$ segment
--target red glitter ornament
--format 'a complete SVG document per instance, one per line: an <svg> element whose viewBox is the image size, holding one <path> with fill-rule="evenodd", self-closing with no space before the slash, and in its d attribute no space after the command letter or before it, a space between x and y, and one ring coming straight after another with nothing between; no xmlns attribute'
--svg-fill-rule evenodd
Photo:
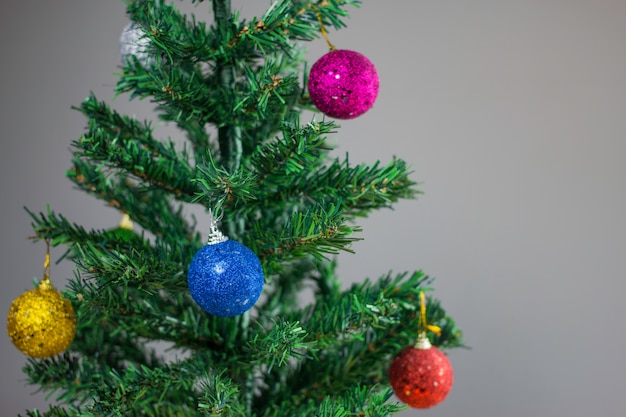
<svg viewBox="0 0 626 417"><path fill-rule="evenodd" d="M415 346L406 347L394 358L389 370L389 381L398 398L410 406L416 408L430 408L443 401L451 390L453 383L453 370L450 362L443 352L430 344L424 333L421 333Z"/></svg>

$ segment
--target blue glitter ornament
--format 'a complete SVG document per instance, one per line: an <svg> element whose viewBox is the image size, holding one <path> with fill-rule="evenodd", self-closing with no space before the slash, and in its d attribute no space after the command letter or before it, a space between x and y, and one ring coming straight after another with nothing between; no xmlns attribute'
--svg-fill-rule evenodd
<svg viewBox="0 0 626 417"><path fill-rule="evenodd" d="M239 315L250 309L257 301L262 291L264 283L264 277L261 264L256 254L243 244L228 239L212 224L208 242L194 256L188 270L188 285L192 298L201 308L210 314L222 317L229 317Z"/></svg>

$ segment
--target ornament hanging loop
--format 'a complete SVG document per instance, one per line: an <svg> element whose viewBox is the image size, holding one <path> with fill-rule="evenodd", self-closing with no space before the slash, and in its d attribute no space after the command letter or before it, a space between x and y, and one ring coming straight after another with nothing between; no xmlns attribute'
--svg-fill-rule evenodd
<svg viewBox="0 0 626 417"><path fill-rule="evenodd" d="M45 259L43 266L43 278L38 285L38 288L43 289L52 289L53 286L50 280L50 243L49 239L45 239L46 247Z"/></svg>
<svg viewBox="0 0 626 417"><path fill-rule="evenodd" d="M330 52L331 51L335 50L335 46L329 41L327 34L327 32L324 25L322 16L315 6L311 6L317 17L318 21L320 25L320 31L329 48Z"/></svg>
<svg viewBox="0 0 626 417"><path fill-rule="evenodd" d="M419 294L420 298L420 314L418 322L418 338L416 342L414 347L418 349L428 349L432 346L426 334L427 330L439 335L441 334L441 330L439 326L431 325L427 323L426 314L426 298L424 292L420 290Z"/></svg>
<svg viewBox="0 0 626 417"><path fill-rule="evenodd" d="M207 244L210 245L221 243L230 239L222 233L218 227L218 222L220 222L223 217L223 210L216 216L214 215L212 209L209 212L211 218L209 228L209 233L207 241Z"/></svg>
<svg viewBox="0 0 626 417"><path fill-rule="evenodd" d="M43 280L45 281L49 281L50 273L50 243L49 239L45 239L46 249L45 258L43 268Z"/></svg>

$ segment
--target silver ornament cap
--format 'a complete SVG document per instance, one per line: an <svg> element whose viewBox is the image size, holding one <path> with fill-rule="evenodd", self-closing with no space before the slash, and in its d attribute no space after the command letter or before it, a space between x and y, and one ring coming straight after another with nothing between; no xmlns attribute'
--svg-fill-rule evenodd
<svg viewBox="0 0 626 417"><path fill-rule="evenodd" d="M216 224L222 220L223 213L216 216L212 209L209 212L210 216L209 233L207 240L207 245L213 245L221 243L230 239L223 234Z"/></svg>
<svg viewBox="0 0 626 417"><path fill-rule="evenodd" d="M208 236L207 243L205 244L212 245L224 242L228 240L229 238L222 233L217 226L216 222L212 222L210 226L209 234Z"/></svg>

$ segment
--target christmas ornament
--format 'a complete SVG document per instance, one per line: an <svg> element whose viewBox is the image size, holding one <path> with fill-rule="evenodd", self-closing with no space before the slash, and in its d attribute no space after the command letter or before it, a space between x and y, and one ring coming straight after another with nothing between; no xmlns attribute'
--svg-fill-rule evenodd
<svg viewBox="0 0 626 417"><path fill-rule="evenodd" d="M140 237L133 231L133 223L128 214L124 213L119 223L118 227L108 230L105 233L106 236L129 244L138 239Z"/></svg>
<svg viewBox="0 0 626 417"><path fill-rule="evenodd" d="M235 316L243 313L251 308L259 298L264 284L264 277L262 267L258 258L249 248L238 242L230 240L219 231L216 224L212 221L208 242L195 255L188 269L188 286L192 297L197 304L208 313L216 316L225 317Z"/></svg>
<svg viewBox="0 0 626 417"><path fill-rule="evenodd" d="M317 60L310 70L308 81L308 88L311 100L320 111L331 117L342 119L352 119L364 113L372 107L377 97L379 86L379 78L375 67L368 58L357 52L349 50L332 50Z"/></svg>
<svg viewBox="0 0 626 417"><path fill-rule="evenodd" d="M419 408L430 408L443 401L451 389L453 382L453 371L449 360L443 352L430 344L425 334L421 334L415 346L406 347L394 358L389 370L389 380L392 387L399 399L412 407Z"/></svg>
<svg viewBox="0 0 626 417"><path fill-rule="evenodd" d="M119 43L120 49L120 53L122 64L124 64L130 59L131 59L134 55L143 66L149 66L149 64L154 63L154 59L148 51L150 40L145 34L141 27L136 22L131 22L125 26L120 37Z"/></svg>
<svg viewBox="0 0 626 417"><path fill-rule="evenodd" d="M24 354L36 358L44 358L56 355L67 349L74 339L76 330L76 319L74 310L70 302L62 298L61 294L55 289L49 279L49 252L47 252L44 267L44 277L37 287L24 293L14 300L9 308L7 326L9 336L14 345Z"/></svg>
<svg viewBox="0 0 626 417"><path fill-rule="evenodd" d="M452 387L454 378L452 366L446 355L436 347L432 346L426 335L425 330L421 330L415 345L407 347L400 351L391 364L388 375L391 386L399 399L414 408L431 408L445 399ZM438 332L438 327L425 325L425 305L423 293L419 293L422 299L422 312L420 321L423 327Z"/></svg>

